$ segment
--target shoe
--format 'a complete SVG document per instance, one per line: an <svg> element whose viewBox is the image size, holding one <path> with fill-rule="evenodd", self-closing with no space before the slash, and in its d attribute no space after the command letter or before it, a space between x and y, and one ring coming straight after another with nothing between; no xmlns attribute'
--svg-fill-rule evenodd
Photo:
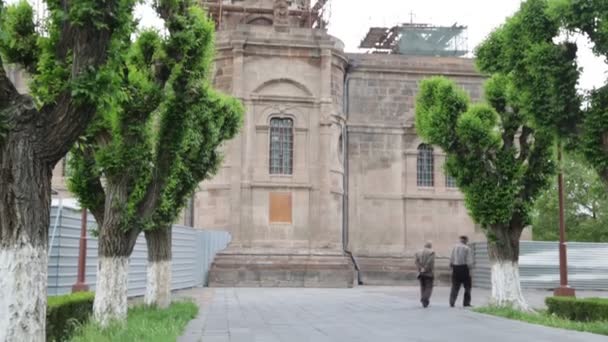
<svg viewBox="0 0 608 342"><path fill-rule="evenodd" d="M469 304L470 305L464 305L465 308L473 308L473 306Z"/></svg>

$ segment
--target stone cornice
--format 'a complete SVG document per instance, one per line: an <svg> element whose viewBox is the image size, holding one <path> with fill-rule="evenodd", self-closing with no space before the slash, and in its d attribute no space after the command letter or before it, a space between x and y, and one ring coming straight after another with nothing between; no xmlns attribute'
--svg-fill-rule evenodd
<svg viewBox="0 0 608 342"><path fill-rule="evenodd" d="M460 76L473 77L482 79L485 77L476 70L473 59L450 57L421 57L415 56L393 55L358 54L348 53L346 55L352 67L351 74L374 72L372 73L405 74L428 75Z"/></svg>

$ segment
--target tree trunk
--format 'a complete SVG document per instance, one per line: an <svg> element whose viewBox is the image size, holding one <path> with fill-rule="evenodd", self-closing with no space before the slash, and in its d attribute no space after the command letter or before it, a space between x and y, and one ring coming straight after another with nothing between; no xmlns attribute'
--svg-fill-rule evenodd
<svg viewBox="0 0 608 342"><path fill-rule="evenodd" d="M171 226L167 227L159 227L154 230L145 232L145 236L148 249L147 284L144 304L161 308L168 308L171 302L171 274L172 252L171 247L172 241L171 237L172 231Z"/></svg>
<svg viewBox="0 0 608 342"><path fill-rule="evenodd" d="M17 341L45 341L47 281L47 257L48 229L50 217L51 184L52 164L42 162L36 155L32 139L26 130L7 135L5 141L0 141L0 342Z"/></svg>
<svg viewBox="0 0 608 342"><path fill-rule="evenodd" d="M524 297L521 289L518 260L519 260L519 249L520 237L524 227L494 226L490 231L492 235L488 243L488 249L491 265L491 272L492 294L491 300L493 305L505 307L511 307L520 310L528 311L529 307Z"/></svg>
<svg viewBox="0 0 608 342"><path fill-rule="evenodd" d="M121 215L111 214L106 212L98 241L99 245L99 256L95 297L93 308L93 316L95 321L103 327L107 326L113 321L125 321L127 317L128 281L129 259L138 236L139 231L134 229L124 232L118 222Z"/></svg>

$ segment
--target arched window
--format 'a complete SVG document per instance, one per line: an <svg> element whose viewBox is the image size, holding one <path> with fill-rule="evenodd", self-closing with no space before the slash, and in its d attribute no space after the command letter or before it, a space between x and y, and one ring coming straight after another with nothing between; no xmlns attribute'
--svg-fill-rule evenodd
<svg viewBox="0 0 608 342"><path fill-rule="evenodd" d="M293 120L288 118L273 118L270 122L270 153L269 168L270 174L278 174L291 175L293 171Z"/></svg>
<svg viewBox="0 0 608 342"><path fill-rule="evenodd" d="M417 168L417 185L421 187L434 187L434 167L433 150L432 146L422 144L418 147Z"/></svg>

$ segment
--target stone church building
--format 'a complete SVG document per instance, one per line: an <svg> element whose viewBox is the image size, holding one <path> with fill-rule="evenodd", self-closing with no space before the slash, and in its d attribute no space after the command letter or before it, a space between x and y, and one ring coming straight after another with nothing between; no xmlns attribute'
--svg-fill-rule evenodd
<svg viewBox="0 0 608 342"><path fill-rule="evenodd" d="M443 168L445 156L441 150L422 143L414 128L415 102L420 80L430 76L442 74L453 79L475 99L480 99L483 79L475 70L473 60L454 57L420 57L395 54L345 53L343 43L313 22L310 2L278 0L218 0L202 2L213 16L217 25L214 84L217 88L240 99L246 108L242 132L224 145L225 161L214 178L201 184L183 218L184 223L203 228L229 231L233 237L229 247L215 258L209 277L211 286L275 286L348 287L358 284L395 284L415 279L412 256L428 240L432 240L439 257L438 266L447 271L446 256L459 235L467 234L473 241L484 239L468 215L461 194ZM56 189L64 189L62 164L57 166L54 179Z"/></svg>

